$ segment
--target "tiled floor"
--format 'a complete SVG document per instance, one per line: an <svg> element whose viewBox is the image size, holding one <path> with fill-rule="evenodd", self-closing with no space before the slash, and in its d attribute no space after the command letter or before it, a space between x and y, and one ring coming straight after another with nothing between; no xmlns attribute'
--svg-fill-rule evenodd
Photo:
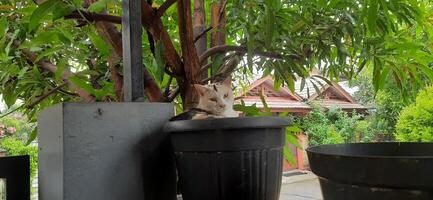
<svg viewBox="0 0 433 200"><path fill-rule="evenodd" d="M301 175L289 177L287 178L283 178L283 184L281 189L280 200L322 200L322 196L320 186L317 178L312 174L308 174L306 175Z"/></svg>

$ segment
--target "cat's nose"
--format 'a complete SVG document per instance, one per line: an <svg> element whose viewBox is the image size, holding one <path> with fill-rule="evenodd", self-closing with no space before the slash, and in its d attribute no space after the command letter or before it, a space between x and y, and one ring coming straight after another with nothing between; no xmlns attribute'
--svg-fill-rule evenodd
<svg viewBox="0 0 433 200"><path fill-rule="evenodd" d="M225 108L225 106L226 105L222 104L218 106L221 108Z"/></svg>

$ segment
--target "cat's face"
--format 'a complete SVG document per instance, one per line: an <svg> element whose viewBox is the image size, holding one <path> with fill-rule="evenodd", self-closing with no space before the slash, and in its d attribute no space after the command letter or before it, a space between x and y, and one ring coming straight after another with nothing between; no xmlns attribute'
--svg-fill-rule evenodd
<svg viewBox="0 0 433 200"><path fill-rule="evenodd" d="M207 110L217 115L225 117L234 117L238 115L233 109L233 105L234 101L233 92L232 93L230 78L222 83L203 85L195 84L194 86L198 92L200 96L199 101L197 108L204 109L202 110Z"/></svg>

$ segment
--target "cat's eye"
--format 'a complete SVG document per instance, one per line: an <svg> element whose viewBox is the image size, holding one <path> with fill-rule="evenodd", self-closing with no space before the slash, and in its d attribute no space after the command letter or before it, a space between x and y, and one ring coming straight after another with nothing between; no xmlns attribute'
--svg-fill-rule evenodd
<svg viewBox="0 0 433 200"><path fill-rule="evenodd" d="M224 98L227 98L228 97L228 93L227 92L224 96Z"/></svg>
<svg viewBox="0 0 433 200"><path fill-rule="evenodd" d="M210 98L210 102L211 101L217 102L217 99L215 98Z"/></svg>

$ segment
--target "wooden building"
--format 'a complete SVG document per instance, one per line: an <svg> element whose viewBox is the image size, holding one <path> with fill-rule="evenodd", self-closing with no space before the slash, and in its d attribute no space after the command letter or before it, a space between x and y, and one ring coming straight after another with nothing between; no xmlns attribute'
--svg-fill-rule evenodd
<svg viewBox="0 0 433 200"><path fill-rule="evenodd" d="M339 107L344 111L351 113L355 111L359 113L365 113L367 109L366 107L356 102L353 98L340 84L336 83L328 84L324 81L319 84L324 86L317 92L313 85L306 84L303 90L300 90L300 82L295 82L295 91L291 92L287 87L280 87L276 92L274 89L274 82L271 76L267 76L254 82L244 91L237 97L238 101L244 101L245 105L250 106L255 104L259 108L263 108L263 104L260 98L260 94L262 94L270 110L276 115L281 112L287 112L300 117L304 116L309 113L313 108L307 102L314 102L324 108ZM286 161L284 169L287 170L296 168L302 170L308 168L308 163L305 150L308 146L308 137L303 133L297 133L296 135L299 143L304 149L298 149L291 145L289 147L295 155L297 162L297 166L290 166Z"/></svg>

